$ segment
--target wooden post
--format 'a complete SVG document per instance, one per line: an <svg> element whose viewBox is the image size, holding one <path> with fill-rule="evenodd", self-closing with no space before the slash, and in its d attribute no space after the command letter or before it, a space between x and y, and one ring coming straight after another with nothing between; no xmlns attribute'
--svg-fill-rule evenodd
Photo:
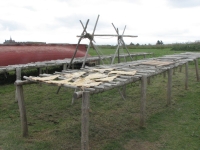
<svg viewBox="0 0 200 150"><path fill-rule="evenodd" d="M140 111L140 127L144 127L145 123L146 109L146 96L147 82L147 76L145 75L143 75L141 79L141 96Z"/></svg>
<svg viewBox="0 0 200 150"><path fill-rule="evenodd" d="M172 88L172 74L173 70L171 67L168 71L168 78L167 91L167 105L170 105L171 104L171 100L172 92L171 94Z"/></svg>
<svg viewBox="0 0 200 150"><path fill-rule="evenodd" d="M67 70L67 63L64 63L63 66L63 70Z"/></svg>
<svg viewBox="0 0 200 150"><path fill-rule="evenodd" d="M16 80L21 80L21 68L16 68ZM18 101L17 93L17 89L16 88L15 95L15 101Z"/></svg>
<svg viewBox="0 0 200 150"><path fill-rule="evenodd" d="M75 98L73 97L72 96L72 101L71 103L73 106ZM75 88L74 93L77 92L77 88Z"/></svg>
<svg viewBox="0 0 200 150"><path fill-rule="evenodd" d="M89 150L89 99L90 95L89 91L85 91L83 92L82 101L82 109L81 124L81 150Z"/></svg>
<svg viewBox="0 0 200 150"><path fill-rule="evenodd" d="M28 136L28 128L27 121L26 112L24 100L23 87L22 85L17 85L17 83L16 82L18 82L19 80L17 81L15 82L16 87L17 93L18 105L20 113L21 126L22 130L22 136L24 137Z"/></svg>
<svg viewBox="0 0 200 150"><path fill-rule="evenodd" d="M188 87L188 62L186 62L185 65L185 88L187 91Z"/></svg>
<svg viewBox="0 0 200 150"><path fill-rule="evenodd" d="M39 68L38 74L40 74L38 75L42 74L42 68Z"/></svg>
<svg viewBox="0 0 200 150"><path fill-rule="evenodd" d="M199 79L198 66L198 58L194 60L195 64L196 74L198 83L200 80Z"/></svg>

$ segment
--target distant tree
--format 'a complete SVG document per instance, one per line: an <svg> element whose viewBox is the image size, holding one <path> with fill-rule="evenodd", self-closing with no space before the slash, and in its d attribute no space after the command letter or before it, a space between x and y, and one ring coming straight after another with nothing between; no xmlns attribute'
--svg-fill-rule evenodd
<svg viewBox="0 0 200 150"><path fill-rule="evenodd" d="M156 44L157 45L163 45L162 39L161 41L158 40Z"/></svg>
<svg viewBox="0 0 200 150"><path fill-rule="evenodd" d="M137 43L136 46L139 46L141 44Z"/></svg>
<svg viewBox="0 0 200 150"><path fill-rule="evenodd" d="M160 45L160 41L158 40L156 44L156 45Z"/></svg>
<svg viewBox="0 0 200 150"><path fill-rule="evenodd" d="M130 45L134 45L135 44L131 42Z"/></svg>

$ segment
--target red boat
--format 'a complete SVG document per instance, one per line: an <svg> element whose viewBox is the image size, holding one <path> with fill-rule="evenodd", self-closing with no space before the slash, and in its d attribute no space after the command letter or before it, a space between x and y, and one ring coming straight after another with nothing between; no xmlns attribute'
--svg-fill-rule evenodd
<svg viewBox="0 0 200 150"><path fill-rule="evenodd" d="M72 57L76 48L76 44L20 44L6 45L2 44L1 46L0 44L0 66L5 66L19 64L25 64L33 62L45 61L61 59L69 58L73 58ZM78 48L78 50L75 56L76 57L84 57L87 49L87 46L84 44L80 44Z"/></svg>

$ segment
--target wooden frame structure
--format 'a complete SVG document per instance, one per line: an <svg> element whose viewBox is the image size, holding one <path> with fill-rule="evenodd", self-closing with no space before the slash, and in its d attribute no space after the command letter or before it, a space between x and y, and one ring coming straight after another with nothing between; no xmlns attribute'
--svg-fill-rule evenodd
<svg viewBox="0 0 200 150"><path fill-rule="evenodd" d="M132 60L133 60L127 48L123 39L123 37L136 37L138 36L128 35L124 35L124 34L126 27L125 25L125 27L122 35L120 35L117 28L116 29L113 23L112 24L117 34L116 35L112 34L94 34L96 29L99 18L99 14L98 16L94 27L92 34L91 34L86 31L89 22L89 18L87 21L84 27L83 23L82 23L81 19L80 22L83 28L81 35L78 35L79 39L77 44L76 49L72 58L69 64L68 69L70 68L76 55L78 48L79 45L82 39L85 38L89 39L89 44L87 50L85 54L84 61L83 60L82 68L86 67L85 66L85 62L88 56L88 54L90 47L94 47L93 48L96 52L99 58L99 59L102 63L104 66L104 63L101 55L100 52L97 47L93 42L95 42L94 39L95 36L114 36L118 37L118 45L116 51L117 53L118 51L118 63L120 62L119 53L119 48L121 44L126 48L128 54L131 59ZM112 64L114 63L115 56L116 58L116 52L114 56L112 59L111 65Z"/></svg>
<svg viewBox="0 0 200 150"><path fill-rule="evenodd" d="M189 88L188 87L188 62L193 61L195 62L195 66L197 81L199 81L199 77L198 58L200 58L200 53L188 53L190 52L173 55L168 55L161 57L135 61L130 62L126 63L122 63L106 66L99 66L88 68L83 69L78 72L85 72L78 76L82 79L86 78L96 71L99 71L103 74L109 76L98 78L94 78L94 82L103 82L96 85L83 82L76 82L79 78L73 80L69 83L70 80L66 81L74 73L78 70L69 70L58 73L51 75L46 75L46 74L42 77L22 77L26 80L16 80L15 84L17 91L17 96L20 113L22 132L23 137L28 136L28 128L27 123L26 110L24 100L23 89L23 85L27 84L36 83L42 83L71 88L78 88L82 90L78 91L75 91L73 96L75 99L82 98L81 133L81 150L89 150L89 101L90 95L106 91L114 88L126 86L127 84L138 81L141 81L141 91L140 114L140 125L142 128L145 124L146 108L146 99L147 87L148 79L156 75L167 72L168 76L167 89L167 105L171 105L172 89L172 72L174 68L185 66L185 89ZM113 80L109 80L109 82L104 82L107 77L113 77ZM55 78L60 79L55 81Z"/></svg>
<svg viewBox="0 0 200 150"><path fill-rule="evenodd" d="M16 71L17 68L21 68L21 70L31 69L36 68L38 68L40 74L42 73L42 69L45 69L47 74L48 70L49 67L58 66L63 66L63 70L66 70L70 63L71 59L66 58L66 59L57 60L45 61L32 63L24 64L15 65L3 66L0 67L0 74L4 74L10 71ZM131 53L130 55L135 58L136 61L138 56L143 56L145 59L147 55L149 55L153 56L153 53L150 53L142 52L140 53ZM100 61L98 56L91 56L93 57L88 57L86 62L95 62L95 64L100 65ZM82 57L80 58L75 58L72 64L72 68L73 70L75 65L83 62L83 58ZM108 59L112 60L114 56L115 55L109 55L108 56L104 56L100 57L104 60L104 59ZM120 55L120 58L124 57L128 57L127 53L122 55Z"/></svg>

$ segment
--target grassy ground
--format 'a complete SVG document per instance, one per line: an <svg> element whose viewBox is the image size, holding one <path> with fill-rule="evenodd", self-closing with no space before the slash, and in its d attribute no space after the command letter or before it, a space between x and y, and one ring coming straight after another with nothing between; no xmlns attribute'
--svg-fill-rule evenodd
<svg viewBox="0 0 200 150"><path fill-rule="evenodd" d="M167 79L160 75L151 79L151 83L148 87L147 96L147 105L146 128L140 129L139 124L140 87L140 82L133 83L127 86L127 99L124 101L120 96L117 88L103 93L91 96L90 101L91 108L90 113L90 127L89 131L90 149L95 150L147 150L151 149L160 150L200 150L200 101L199 97L200 93L200 84L196 80L194 64L190 62L189 67L189 86L188 90L184 90L184 79L185 75L183 67L182 73L177 70L173 78L173 82L172 105L167 107L166 104L166 91ZM81 100L76 100L74 105L71 105L72 90L61 88L60 94L56 94L57 87L44 85L41 86L36 84L28 85L24 86L25 101L27 112L29 130L29 134L28 138L21 137L21 130L18 106L14 99L15 89L14 84L0 85L0 150L51 150L67 150L80 150L81 125L80 121L81 107ZM167 49L158 50L154 49L148 51L154 52L156 56L175 53ZM138 51L148 52L146 48L145 50L133 50Z"/></svg>

